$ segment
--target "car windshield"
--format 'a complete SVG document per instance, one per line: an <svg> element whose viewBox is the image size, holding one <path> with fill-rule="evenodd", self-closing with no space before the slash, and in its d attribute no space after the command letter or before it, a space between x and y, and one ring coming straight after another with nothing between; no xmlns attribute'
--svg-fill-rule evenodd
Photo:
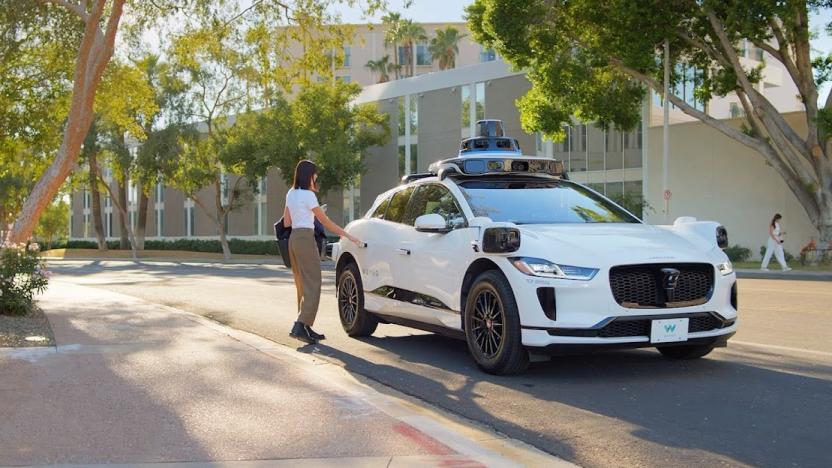
<svg viewBox="0 0 832 468"><path fill-rule="evenodd" d="M560 180L498 179L477 179L462 181L458 183L475 216L483 216L499 222L508 222L519 224L603 223L640 223L638 219L615 205L607 199L578 184Z"/></svg>

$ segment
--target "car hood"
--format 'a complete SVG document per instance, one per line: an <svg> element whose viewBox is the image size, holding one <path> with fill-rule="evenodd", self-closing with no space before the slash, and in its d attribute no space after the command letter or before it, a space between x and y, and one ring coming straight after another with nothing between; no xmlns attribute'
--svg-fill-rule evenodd
<svg viewBox="0 0 832 468"><path fill-rule="evenodd" d="M693 262L714 262L713 251L717 249L699 236L683 236L672 231L671 227L660 227L643 224L593 224L532 225L518 225L521 232L521 248L519 253L525 256L543 257L547 260L579 266L597 267L636 263Z"/></svg>

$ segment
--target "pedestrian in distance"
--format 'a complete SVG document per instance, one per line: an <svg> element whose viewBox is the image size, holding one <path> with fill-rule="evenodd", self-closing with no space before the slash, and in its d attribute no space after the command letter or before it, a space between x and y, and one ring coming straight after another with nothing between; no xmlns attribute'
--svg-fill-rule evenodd
<svg viewBox="0 0 832 468"><path fill-rule="evenodd" d="M761 270L768 271L768 266L773 253L783 271L790 271L791 269L787 264L785 259L783 245L783 236L785 232L781 227L780 221L782 220L782 216L776 212L770 223L768 231L768 236L765 253L761 265Z"/></svg>
<svg viewBox="0 0 832 468"><path fill-rule="evenodd" d="M284 226L291 229L288 247L292 272L297 292L298 318L290 332L290 336L309 344L325 339L325 335L314 332L311 328L317 315L321 290L321 278L320 251L315 240L315 218L327 229L358 244L363 245L359 240L345 231L330 219L320 207L317 198L317 167L312 161L304 160L298 162L295 169L293 185L286 195L286 203L283 216Z"/></svg>

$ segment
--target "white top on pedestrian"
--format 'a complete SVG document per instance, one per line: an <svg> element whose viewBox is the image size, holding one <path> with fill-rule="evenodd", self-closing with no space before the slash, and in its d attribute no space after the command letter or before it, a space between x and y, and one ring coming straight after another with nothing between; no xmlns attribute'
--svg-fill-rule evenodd
<svg viewBox="0 0 832 468"><path fill-rule="evenodd" d="M314 214L312 210L319 206L315 193L309 190L291 188L287 193L286 198L286 205L288 208L292 223L292 228L305 228L314 229Z"/></svg>

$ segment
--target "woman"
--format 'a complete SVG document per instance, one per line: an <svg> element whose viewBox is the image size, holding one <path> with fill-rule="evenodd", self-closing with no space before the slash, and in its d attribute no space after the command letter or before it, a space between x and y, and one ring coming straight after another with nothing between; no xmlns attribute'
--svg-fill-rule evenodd
<svg viewBox="0 0 832 468"><path fill-rule="evenodd" d="M316 316L320 298L321 284L320 252L314 239L314 219L318 219L326 229L359 244L359 240L331 221L319 206L315 192L317 192L317 167L312 161L302 160L296 165L293 186L286 195L286 205L284 211L284 226L292 228L289 240L290 261L297 291L298 307L299 315L289 335L310 345L326 337L316 332L311 328Z"/></svg>
<svg viewBox="0 0 832 468"><path fill-rule="evenodd" d="M781 230L780 221L783 217L777 212L772 219L769 226L769 235L767 240L766 251L761 266L761 270L768 271L768 266L773 252L783 271L790 271L791 269L787 264L784 255L784 251L782 245L783 241L781 235L786 233Z"/></svg>

